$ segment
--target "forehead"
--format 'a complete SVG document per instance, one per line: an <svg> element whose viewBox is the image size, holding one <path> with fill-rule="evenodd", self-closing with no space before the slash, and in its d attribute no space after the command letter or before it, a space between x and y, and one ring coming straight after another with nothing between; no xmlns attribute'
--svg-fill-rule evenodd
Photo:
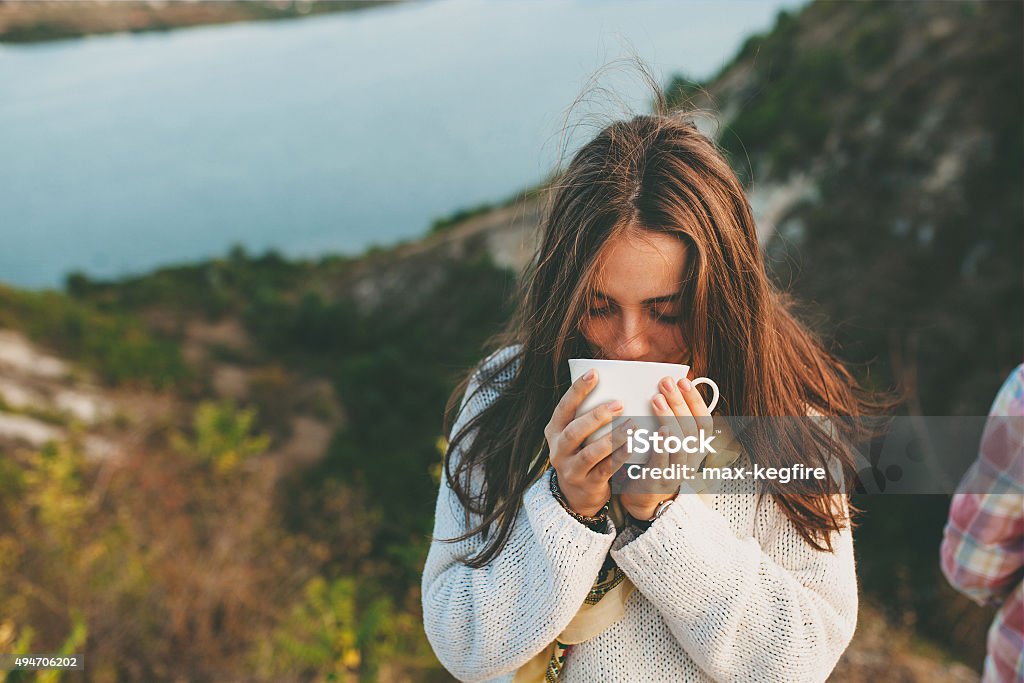
<svg viewBox="0 0 1024 683"><path fill-rule="evenodd" d="M595 287L621 303L632 303L678 291L684 276L687 256L684 243L676 237L660 233L645 232L641 234L626 234L609 240L599 256Z"/></svg>

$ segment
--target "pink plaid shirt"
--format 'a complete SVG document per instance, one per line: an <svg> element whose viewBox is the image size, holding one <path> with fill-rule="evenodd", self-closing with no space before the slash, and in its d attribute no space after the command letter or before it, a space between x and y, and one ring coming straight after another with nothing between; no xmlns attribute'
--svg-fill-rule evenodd
<svg viewBox="0 0 1024 683"><path fill-rule="evenodd" d="M980 605L1002 605L988 632L982 683L1024 682L1024 530L1024 434L1020 430L1021 420L1002 421L1006 428L986 428L978 458L964 476L953 498L941 548L941 569L952 586ZM1000 390L990 411L990 416L1024 416L1024 363L1013 371Z"/></svg>

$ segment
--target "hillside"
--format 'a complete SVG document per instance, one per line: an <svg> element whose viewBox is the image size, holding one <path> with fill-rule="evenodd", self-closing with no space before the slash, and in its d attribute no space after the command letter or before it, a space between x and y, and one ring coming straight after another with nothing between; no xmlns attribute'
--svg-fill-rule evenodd
<svg viewBox="0 0 1024 683"><path fill-rule="evenodd" d="M363 255L298 262L236 248L225 257L113 282L70 276L65 293L0 291L0 651L25 641L41 652L88 642L91 680L239 679L446 680L419 629L418 584L439 476L440 418L451 388L509 316L515 276L529 261L542 211L537 191L497 207L452 216L426 237ZM1024 350L1022 183L1022 7L1016 3L820 3L794 15L782 13L771 32L750 38L733 61L705 84L678 78L667 89L674 101L700 107L747 187L774 277L807 303L806 315L869 384L885 387L898 380L914 392L907 410L931 414L984 414L996 387ZM946 586L938 572L937 554L947 497L873 497L856 501L869 512L855 538L863 597L858 632L834 680L976 681L990 611L977 609Z"/></svg>
<svg viewBox="0 0 1024 683"><path fill-rule="evenodd" d="M798 17L782 16L770 36L748 39L735 63L725 68L707 90L727 115L721 140L739 169L759 183L804 183L805 190L778 222L778 237L767 246L778 276L806 301L820 301L837 329L837 340L857 361L879 356L881 373L910 382L920 398L918 409L927 414L976 414L990 403L992 389L1019 360L1024 345L1022 271L1022 122L1021 7L1020 3L815 3Z"/></svg>
<svg viewBox="0 0 1024 683"><path fill-rule="evenodd" d="M169 603L151 606L180 616L193 611L191 622L129 635L103 620L124 616L140 624L137 612L122 614L108 602L121 596L124 586L91 584L90 578L113 569L68 548L64 557L81 573L68 588L93 586L93 611L83 610L90 634L111 635L111 645L88 648L95 658L160 634L181 645L200 632L211 639L203 647L188 647L200 660L186 667L179 662L164 669L175 650L155 651L116 670L102 667L87 680L115 680L115 675L162 680L187 669L198 675L233 654L245 653L220 638L274 632L263 615L253 613L251 592L259 590L270 604L287 605L289 586L316 592L317 565L335 553L356 571L364 588L390 572L367 560L374 532L382 532L379 518L359 512L370 500L341 481L324 486L332 498L317 505L321 518L305 521L306 533L293 536L278 524L287 496L274 496L291 469L313 467L326 451L331 430L342 425L330 383L285 376L272 388L286 392L271 406L293 411L289 404L302 395L317 396L328 411L293 412L288 435L265 444L239 467L225 466L196 470L182 452L166 452L150 441L177 420L184 433L196 432L198 447L204 430L232 446L240 440L202 422L203 407L192 413L187 402L162 393L127 387L102 387L88 370L53 356L15 332L0 332L0 395L5 400L0 411L0 473L7 477L25 467L16 477L46 472L52 480L44 491L41 480L22 489L29 514L67 513L69 501L84 504L85 514L46 531L80 534L80 538L101 539L118 529L109 516L132 515L127 539L107 546L107 561L142 568L157 583L170 589ZM972 669L919 637L911 627L894 623L875 597L865 595L860 606L857 633L831 680L853 683L886 680L970 683L979 679ZM371 625L370 633L403 643L394 666L377 669L379 680L447 680L430 661L421 638L385 604L377 617L344 594L302 606L309 618L343 608L349 616L328 633L344 634L366 619L385 619ZM205 325L198 322L189 330L185 356L198 368L207 354L242 349L252 342L232 324ZM264 372L223 363L212 370L213 393L223 398L250 400L266 407L266 399L250 393ZM53 590L64 571L58 566L27 576L15 571L6 577L17 595L53 591L59 601L65 592ZM196 538L203 517L224 527L216 542L240 557L229 557ZM283 674L258 656L242 667L248 680ZM14 647L13 635L26 633L17 620L0 618L0 646ZM325 668L325 662L317 657L282 657L283 666ZM68 642L46 630L47 620L36 619L40 642ZM25 517L15 516L8 528L17 533L35 528ZM367 649L364 659L396 654L388 644ZM212 415L235 430L241 425L229 410ZM290 622L300 641L324 635ZM0 489L0 508L13 502L8 478ZM329 510L359 527L334 528ZM218 627L211 620L221 610L232 620ZM53 450L47 443L73 443L72 449ZM33 544L23 544L22 561L33 555ZM28 466L37 451L48 460ZM344 590L353 579L342 579L333 590ZM287 566L275 567L288 547ZM350 664L341 669L354 675L360 666ZM298 572L298 581L285 578L284 571ZM236 621L255 619L244 631ZM198 519L181 511L185 501ZM271 530L264 542L253 532ZM164 538L152 552L147 547L158 537ZM211 573L187 579L192 570ZM36 496L45 492L53 501L46 503ZM12 537L0 533L0 543Z"/></svg>

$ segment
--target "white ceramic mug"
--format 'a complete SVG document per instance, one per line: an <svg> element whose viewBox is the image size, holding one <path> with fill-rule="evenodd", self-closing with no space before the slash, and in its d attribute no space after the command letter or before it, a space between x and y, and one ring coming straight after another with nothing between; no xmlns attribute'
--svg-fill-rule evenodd
<svg viewBox="0 0 1024 683"><path fill-rule="evenodd" d="M570 376L573 383L590 369L595 369L598 376L597 384L585 398L577 410L576 416L581 415L603 403L618 400L625 406L621 416L628 417L655 418L650 402L653 396L660 392L659 383L662 378L668 376L677 381L686 377L690 367L684 364L600 359L569 359ZM709 413L713 412L720 398L720 390L716 383L708 378L702 377L691 381L692 385L707 384L713 389L713 397L708 407ZM612 429L612 425L608 424L597 430L587 440L587 444L602 437Z"/></svg>

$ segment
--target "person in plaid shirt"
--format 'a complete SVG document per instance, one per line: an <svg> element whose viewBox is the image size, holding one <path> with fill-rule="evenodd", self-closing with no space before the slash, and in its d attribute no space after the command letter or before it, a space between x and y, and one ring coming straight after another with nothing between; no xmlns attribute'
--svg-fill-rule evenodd
<svg viewBox="0 0 1024 683"><path fill-rule="evenodd" d="M1019 420L990 421L986 426L978 458L964 476L953 497L940 551L942 571L951 585L980 605L1002 605L989 630L982 683L1024 681L1024 529L1024 431ZM1024 363L1011 373L1001 388L989 412L990 416L1024 416Z"/></svg>

